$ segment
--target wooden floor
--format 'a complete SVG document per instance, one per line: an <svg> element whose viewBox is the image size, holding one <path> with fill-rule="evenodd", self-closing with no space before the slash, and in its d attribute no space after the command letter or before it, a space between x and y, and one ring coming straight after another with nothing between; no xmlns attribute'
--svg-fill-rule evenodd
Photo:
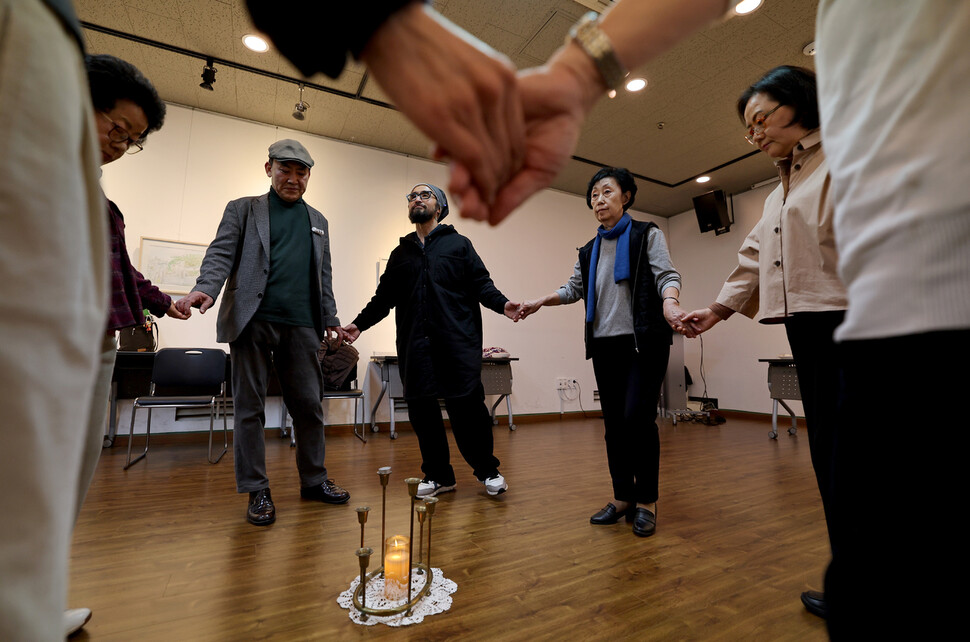
<svg viewBox="0 0 970 642"><path fill-rule="evenodd" d="M433 562L458 584L451 610L406 629L357 626L334 601L357 574L358 527L354 506L371 505L367 545L379 546L380 531L378 467L393 466L389 494L389 525L392 532L407 533L406 477L420 474L415 435L405 430L392 442L384 431L363 445L344 428L328 429L327 462L331 477L353 494L350 504L336 507L300 500L293 450L273 436L267 439L267 464L278 515L275 525L258 528L245 522L246 497L234 492L232 451L217 466L206 463L204 442L152 446L148 459L123 473L124 439L104 453L74 536L69 607L92 607L95 616L76 640L313 640L396 639L463 640L824 640L824 622L803 610L798 593L820 587L828 554L823 516L810 464L807 433L768 439L769 425L757 419L731 419L721 427L661 423L662 454L658 530L653 538L635 538L629 525L591 526L587 518L611 498L600 419L523 424L514 432L495 427L495 448L511 490L498 498L489 498L452 447L459 488L441 497L435 519Z"/></svg>

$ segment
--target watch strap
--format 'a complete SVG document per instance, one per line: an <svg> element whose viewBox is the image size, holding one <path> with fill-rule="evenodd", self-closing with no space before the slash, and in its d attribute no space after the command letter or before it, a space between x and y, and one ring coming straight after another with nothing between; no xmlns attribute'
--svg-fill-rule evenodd
<svg viewBox="0 0 970 642"><path fill-rule="evenodd" d="M592 60L608 88L615 89L621 86L628 72L619 60L608 37L599 27L599 14L591 10L569 30L567 41L574 40Z"/></svg>

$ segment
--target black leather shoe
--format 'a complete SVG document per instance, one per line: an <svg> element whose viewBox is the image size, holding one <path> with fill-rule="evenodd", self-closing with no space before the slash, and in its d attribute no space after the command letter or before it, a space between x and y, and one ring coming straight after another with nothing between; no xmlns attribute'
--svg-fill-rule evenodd
<svg viewBox="0 0 970 642"><path fill-rule="evenodd" d="M247 514L247 519L251 524L259 526L272 524L276 518L275 507L272 500L269 487L258 491L249 492L249 502Z"/></svg>
<svg viewBox="0 0 970 642"><path fill-rule="evenodd" d="M633 521L633 531L635 535L642 537L647 537L653 535L656 529L656 517L654 513L644 508L636 508Z"/></svg>
<svg viewBox="0 0 970 642"><path fill-rule="evenodd" d="M801 593L801 600L807 611L821 618L826 619L827 615L827 606L824 594L822 591L809 590Z"/></svg>
<svg viewBox="0 0 970 642"><path fill-rule="evenodd" d="M631 505L625 512L618 512L614 504L608 503L605 507L595 514L590 519L590 523L597 525L609 525L617 523L621 517L625 516L628 521L632 521L634 505Z"/></svg>
<svg viewBox="0 0 970 642"><path fill-rule="evenodd" d="M333 481L328 479L319 486L305 487L301 488L300 493L302 498L310 500L319 501L330 504L343 504L348 502L350 498L349 492L342 488L336 485Z"/></svg>

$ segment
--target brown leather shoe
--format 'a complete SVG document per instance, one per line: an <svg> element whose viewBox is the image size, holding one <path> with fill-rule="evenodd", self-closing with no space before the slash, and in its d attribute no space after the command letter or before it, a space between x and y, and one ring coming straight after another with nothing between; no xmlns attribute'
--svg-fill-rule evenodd
<svg viewBox="0 0 970 642"><path fill-rule="evenodd" d="M348 502L350 498L349 492L335 484L332 480L328 479L318 486L304 487L300 490L301 498L331 504L343 504Z"/></svg>
<svg viewBox="0 0 970 642"><path fill-rule="evenodd" d="M274 507L269 487L258 491L249 492L249 502L247 514L247 519L251 524L259 526L272 524L276 518L275 505Z"/></svg>

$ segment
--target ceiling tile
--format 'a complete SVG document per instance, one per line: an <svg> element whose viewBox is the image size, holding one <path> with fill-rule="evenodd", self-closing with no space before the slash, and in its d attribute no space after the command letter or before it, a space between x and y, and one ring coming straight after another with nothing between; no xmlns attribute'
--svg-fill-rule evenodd
<svg viewBox="0 0 970 642"><path fill-rule="evenodd" d="M183 48L187 47L185 36L179 19L143 10L130 6L127 10L133 33L142 37L162 42Z"/></svg>
<svg viewBox="0 0 970 642"><path fill-rule="evenodd" d="M80 2L75 4L79 20L122 31L131 32L133 27L128 15L127 6L123 0L102 0L98 2Z"/></svg>
<svg viewBox="0 0 970 642"><path fill-rule="evenodd" d="M124 0L125 5L133 10L152 13L156 15L178 20L179 18L179 9L177 0Z"/></svg>
<svg viewBox="0 0 970 642"><path fill-rule="evenodd" d="M279 92L283 92L292 95L294 98L293 102L297 102L299 91L297 85L283 84L272 78L251 73L236 73L237 90L240 94L250 92L266 94L274 96Z"/></svg>
<svg viewBox="0 0 970 642"><path fill-rule="evenodd" d="M245 114L246 119L255 120L259 122L269 123L273 121L275 115L276 95L247 90L238 92L237 97L237 107L240 114Z"/></svg>
<svg viewBox="0 0 970 642"><path fill-rule="evenodd" d="M217 0L179 0L178 6L187 48L217 57L232 59L236 52L231 7Z"/></svg>
<svg viewBox="0 0 970 642"><path fill-rule="evenodd" d="M542 61L546 60L563 44L565 35L576 21L574 16L563 12L556 12L549 19L527 42L521 51L522 54Z"/></svg>

